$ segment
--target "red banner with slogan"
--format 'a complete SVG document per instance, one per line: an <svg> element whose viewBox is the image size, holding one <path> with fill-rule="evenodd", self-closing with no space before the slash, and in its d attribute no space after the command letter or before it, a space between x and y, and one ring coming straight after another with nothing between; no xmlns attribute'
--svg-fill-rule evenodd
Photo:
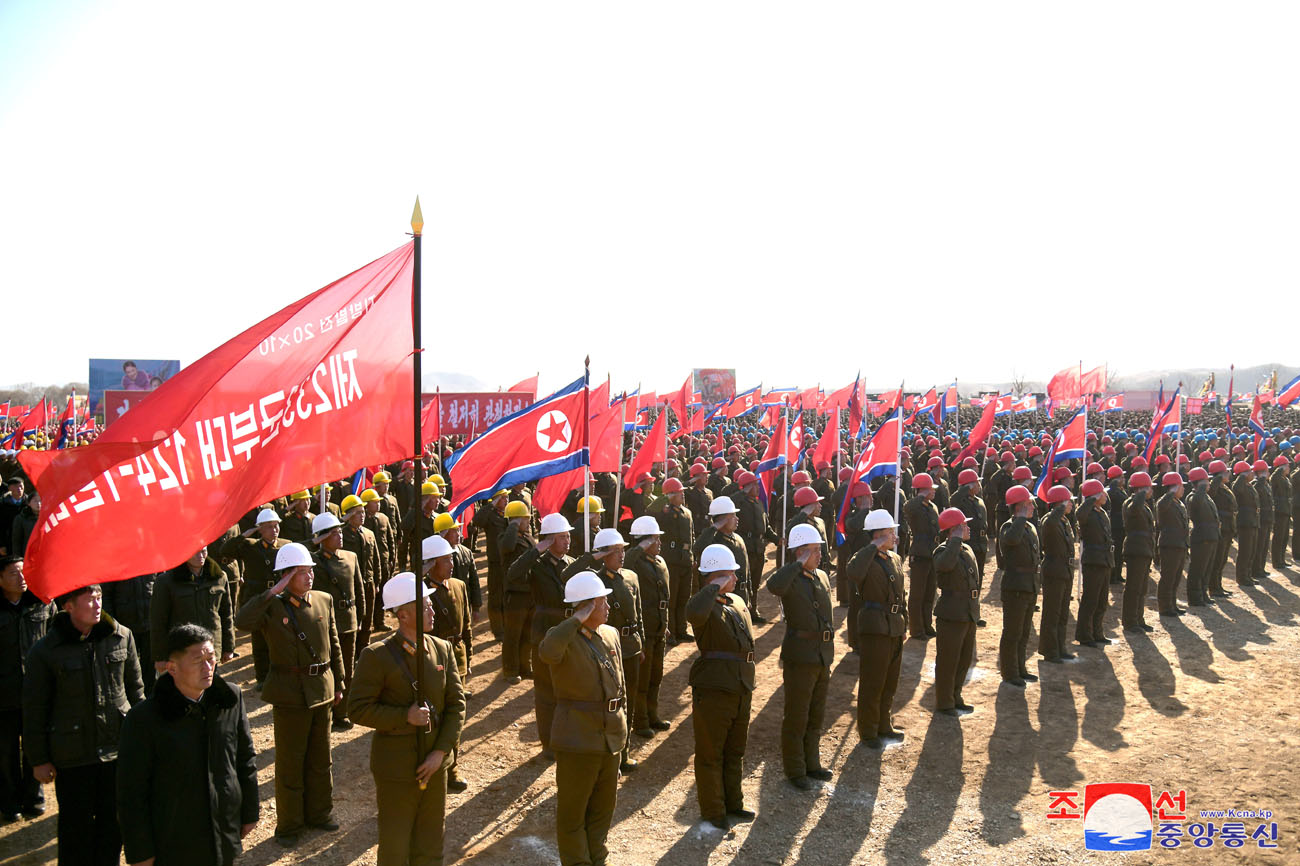
<svg viewBox="0 0 1300 866"><path fill-rule="evenodd" d="M441 436L463 435L467 436L481 434L498 421L535 403L533 394L518 392L452 392L442 391L439 395L425 393L423 399L426 409L437 395L440 399L441 409L437 427Z"/></svg>
<svg viewBox="0 0 1300 866"><path fill-rule="evenodd" d="M359 466L394 461L410 454L413 423L411 345L392 336L411 321L413 245L408 244L270 316L174 376L120 418L91 445L61 451L25 452L20 459L42 495L42 510L27 552L26 576L33 591L46 600L92 581L105 582L172 568L223 533L252 507L323 480L348 476Z"/></svg>

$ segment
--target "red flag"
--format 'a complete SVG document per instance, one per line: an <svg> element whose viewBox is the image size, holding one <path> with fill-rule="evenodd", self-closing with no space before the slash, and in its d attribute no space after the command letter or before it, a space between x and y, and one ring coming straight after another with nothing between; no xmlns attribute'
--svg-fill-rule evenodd
<svg viewBox="0 0 1300 866"><path fill-rule="evenodd" d="M849 431L850 437L855 439L862 435L864 427L864 405L863 394L859 385L860 376L855 378L849 397Z"/></svg>
<svg viewBox="0 0 1300 866"><path fill-rule="evenodd" d="M1080 393L1080 372L1077 365L1062 369L1049 381L1047 391L1052 400L1057 403L1068 400L1072 400L1078 397Z"/></svg>
<svg viewBox="0 0 1300 866"><path fill-rule="evenodd" d="M434 397L423 406L421 421L421 433L425 444L437 441L440 437L441 407L440 409L441 398L439 393L435 393Z"/></svg>
<svg viewBox="0 0 1300 866"><path fill-rule="evenodd" d="M657 393L652 391L642 394L636 395L636 406L638 409L642 408L653 407L657 402Z"/></svg>
<svg viewBox="0 0 1300 866"><path fill-rule="evenodd" d="M685 427L687 419L687 408L690 402L693 377L689 375L678 391L666 396L666 405L674 411L679 427Z"/></svg>
<svg viewBox="0 0 1300 866"><path fill-rule="evenodd" d="M726 453L726 444L721 427L719 427L717 433L714 457L725 457Z"/></svg>
<svg viewBox="0 0 1300 866"><path fill-rule="evenodd" d="M532 394L535 398L537 392L539 375L535 375L527 378L506 389L510 392L520 392Z"/></svg>
<svg viewBox="0 0 1300 866"><path fill-rule="evenodd" d="M983 448L995 423L995 417L996 401L989 401L985 406L980 418L970 432L968 443L958 454L950 464L954 467L959 467L966 457L978 455Z"/></svg>
<svg viewBox="0 0 1300 866"><path fill-rule="evenodd" d="M769 503L771 494L773 490L775 472L784 462L783 446L787 439L785 418L783 414L778 420L775 431L758 463L756 474L759 486L760 499L765 506Z"/></svg>
<svg viewBox="0 0 1300 866"><path fill-rule="evenodd" d="M853 468L853 475L847 483L851 486L855 481L872 482L875 478L888 475L897 476L900 456L899 445L902 424L901 413L895 411L874 432L861 451ZM845 495L836 519L836 538L839 543L843 542L846 530L845 522L851 497Z"/></svg>
<svg viewBox="0 0 1300 866"><path fill-rule="evenodd" d="M545 477L538 482L532 500L536 514L543 516L558 512L570 491L583 487L584 471L582 466L562 473Z"/></svg>
<svg viewBox="0 0 1300 866"><path fill-rule="evenodd" d="M491 497L495 491L589 464L589 419L587 382L585 375L544 399L499 421L451 457L447 464L454 493L448 511L456 517L473 503Z"/></svg>
<svg viewBox="0 0 1300 866"><path fill-rule="evenodd" d="M807 389L799 394L800 405L803 410L809 411L816 413L820 411L823 400L820 387Z"/></svg>
<svg viewBox="0 0 1300 866"><path fill-rule="evenodd" d="M42 494L42 512L27 553L29 584L44 599L96 581L111 581L171 568L220 535L253 506L326 479L345 477L357 466L396 460L410 454L413 423L411 345L392 338L394 329L411 319L414 244L408 244L277 312L184 369L114 423L94 444L60 451L25 452L20 459ZM102 558L91 571L86 568L86 550ZM166 531L145 533L144 527L166 527Z"/></svg>
<svg viewBox="0 0 1300 866"><path fill-rule="evenodd" d="M76 433L76 418L75 389L69 396L67 405L59 423L57 438L54 447L60 449L68 447Z"/></svg>
<svg viewBox="0 0 1300 866"><path fill-rule="evenodd" d="M816 466L822 459L833 464L840 449L840 437L839 420L837 416L828 420L827 427L818 443L813 455L813 465Z"/></svg>
<svg viewBox="0 0 1300 866"><path fill-rule="evenodd" d="M19 418L19 422L15 429L0 441L0 447L8 447L16 450L21 449L27 432L34 432L45 427L48 422L48 409L45 398L41 397L36 405L27 410L25 414ZM27 568L31 568L30 563Z"/></svg>
<svg viewBox="0 0 1300 866"><path fill-rule="evenodd" d="M645 442L641 449L635 456L629 468L623 477L625 486L631 490L640 486L638 480L641 475L650 471L654 462L666 462L665 437L667 413L661 411L646 436Z"/></svg>
<svg viewBox="0 0 1300 866"><path fill-rule="evenodd" d="M623 439L623 415L625 398L619 397L612 406L593 400L591 404L590 432L591 452L591 472L619 472L621 465L621 451Z"/></svg>
<svg viewBox="0 0 1300 866"><path fill-rule="evenodd" d="M1106 379L1106 367L1103 365L1083 374L1080 380L1079 390L1081 394L1105 393L1107 384Z"/></svg>

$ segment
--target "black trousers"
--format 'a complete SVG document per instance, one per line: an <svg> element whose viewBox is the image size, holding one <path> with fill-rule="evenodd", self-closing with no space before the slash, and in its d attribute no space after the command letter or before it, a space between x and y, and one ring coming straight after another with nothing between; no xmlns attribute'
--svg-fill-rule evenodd
<svg viewBox="0 0 1300 866"><path fill-rule="evenodd" d="M54 784L58 806L57 830L59 866L119 866L122 841L116 814L116 761L76 767L57 768Z"/></svg>
<svg viewBox="0 0 1300 866"><path fill-rule="evenodd" d="M22 710L18 708L0 710L0 814L15 814L45 802L40 783L35 780L31 766L21 748L22 722Z"/></svg>

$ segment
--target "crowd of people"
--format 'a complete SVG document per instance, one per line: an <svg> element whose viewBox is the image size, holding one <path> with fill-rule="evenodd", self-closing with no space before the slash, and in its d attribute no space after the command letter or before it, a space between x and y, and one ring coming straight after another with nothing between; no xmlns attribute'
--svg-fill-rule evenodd
<svg viewBox="0 0 1300 866"><path fill-rule="evenodd" d="M1208 408L1197 425L1147 441L1150 413L1108 415L1087 434L1087 458L1044 466L1056 428L1040 415L1034 429L999 427L971 454L958 460L974 418L965 410L948 429L916 420L906 430L897 470L867 483L852 476L861 441L845 434L837 459L784 466L766 491L754 472L771 433L745 418L724 422L666 448L667 459L636 480L598 472L552 513L537 513L529 484L498 491L464 523L448 513L450 476L442 466L460 441L443 441L421 461L395 462L355 495L344 480L263 503L217 539L196 539L194 555L166 572L82 587L46 603L26 589L23 554L40 499L11 464L0 517L0 821L17 821L44 813L43 785L55 785L60 864L131 862L229 864L260 817L254 751L242 690L218 673L236 654L236 633L250 634L255 690L273 710L276 842L293 848L309 830L334 831L330 731L370 727L380 864L440 863L447 796L471 787L456 758L473 696L467 685L479 621L501 646L499 675L510 685L530 681L541 758L556 764L556 843L563 864L603 864L620 778L639 769L633 746L672 727L659 713L664 655L674 645L694 645L689 681L700 820L720 829L756 819L741 788L756 671L755 628L784 622L780 656L784 692L780 763L791 787L805 791L833 778L820 750L830 675L840 631L859 662L856 722L861 748L879 749L906 736L892 719L904 642L936 640L935 713L957 719L976 710L962 695L994 583L1003 612L996 657L1004 688L1032 685L1031 649L1052 665L1113 644L1112 602L1124 631L1141 632L1230 596L1226 565L1240 588L1300 557L1300 488L1288 478L1300 436L1283 410L1268 409L1262 437ZM809 419L805 455L838 417ZM627 434L628 463L645 438ZM1148 590L1153 564L1158 574L1154 610Z"/></svg>

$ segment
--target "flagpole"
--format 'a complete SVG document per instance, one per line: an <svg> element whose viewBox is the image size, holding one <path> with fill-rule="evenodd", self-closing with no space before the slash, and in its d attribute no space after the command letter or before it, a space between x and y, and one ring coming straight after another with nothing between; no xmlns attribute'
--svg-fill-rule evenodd
<svg viewBox="0 0 1300 866"><path fill-rule="evenodd" d="M788 463L784 466L783 477L782 520L782 526L779 533L781 537L780 548L781 557L780 564L784 567L786 550L785 526L788 522L789 483L790 467ZM788 443L789 433L789 405L787 400L785 407L785 420L786 424L785 433ZM787 443L780 443L782 457L785 451Z"/></svg>
<svg viewBox="0 0 1300 866"><path fill-rule="evenodd" d="M585 507L582 519L583 524L584 552L590 553L591 547L590 516L588 510L590 506L591 475L590 456L584 466L584 503ZM616 501L622 481L621 460L622 452L620 440L619 480L616 486ZM585 356L584 361L584 376L589 378L589 356ZM583 423L585 433L589 419L584 416Z"/></svg>
<svg viewBox="0 0 1300 866"><path fill-rule="evenodd" d="M421 284L422 240L423 219L419 201L417 196L411 219L413 239L412 314L413 427L416 500L425 480L421 424L422 418L422 371ZM415 645L420 654L417 658L423 658L424 638L423 578L417 566L415 578L415 593L416 613L414 619ZM423 704L422 695L423 664L415 664L415 693L417 702ZM416 757L418 762L424 758L422 729L416 728Z"/></svg>
<svg viewBox="0 0 1300 866"><path fill-rule="evenodd" d="M669 442L668 431L668 405L666 402L661 409L665 416L664 421L664 473L663 478L665 482L668 478L669 466L668 443ZM663 485L661 481L661 491ZM653 481L651 486L653 490Z"/></svg>
<svg viewBox="0 0 1300 866"><path fill-rule="evenodd" d="M901 485L902 480L901 475L902 422L902 409L901 402L903 394L903 383L900 382L900 388L898 394L899 399L895 411L898 412L897 436L895 456L897 462L895 472L895 486L893 516L894 523L898 525L900 513Z"/></svg>
<svg viewBox="0 0 1300 866"><path fill-rule="evenodd" d="M621 490L626 480L623 476L622 465L621 439L624 434L626 402L626 395L624 395L620 405L620 432L619 479L616 489L614 504L615 520L615 528L617 528L618 520L618 515L620 514ZM635 447L635 435L633 438L633 447ZM629 458L629 464L633 461ZM636 456L634 451L633 458Z"/></svg>

